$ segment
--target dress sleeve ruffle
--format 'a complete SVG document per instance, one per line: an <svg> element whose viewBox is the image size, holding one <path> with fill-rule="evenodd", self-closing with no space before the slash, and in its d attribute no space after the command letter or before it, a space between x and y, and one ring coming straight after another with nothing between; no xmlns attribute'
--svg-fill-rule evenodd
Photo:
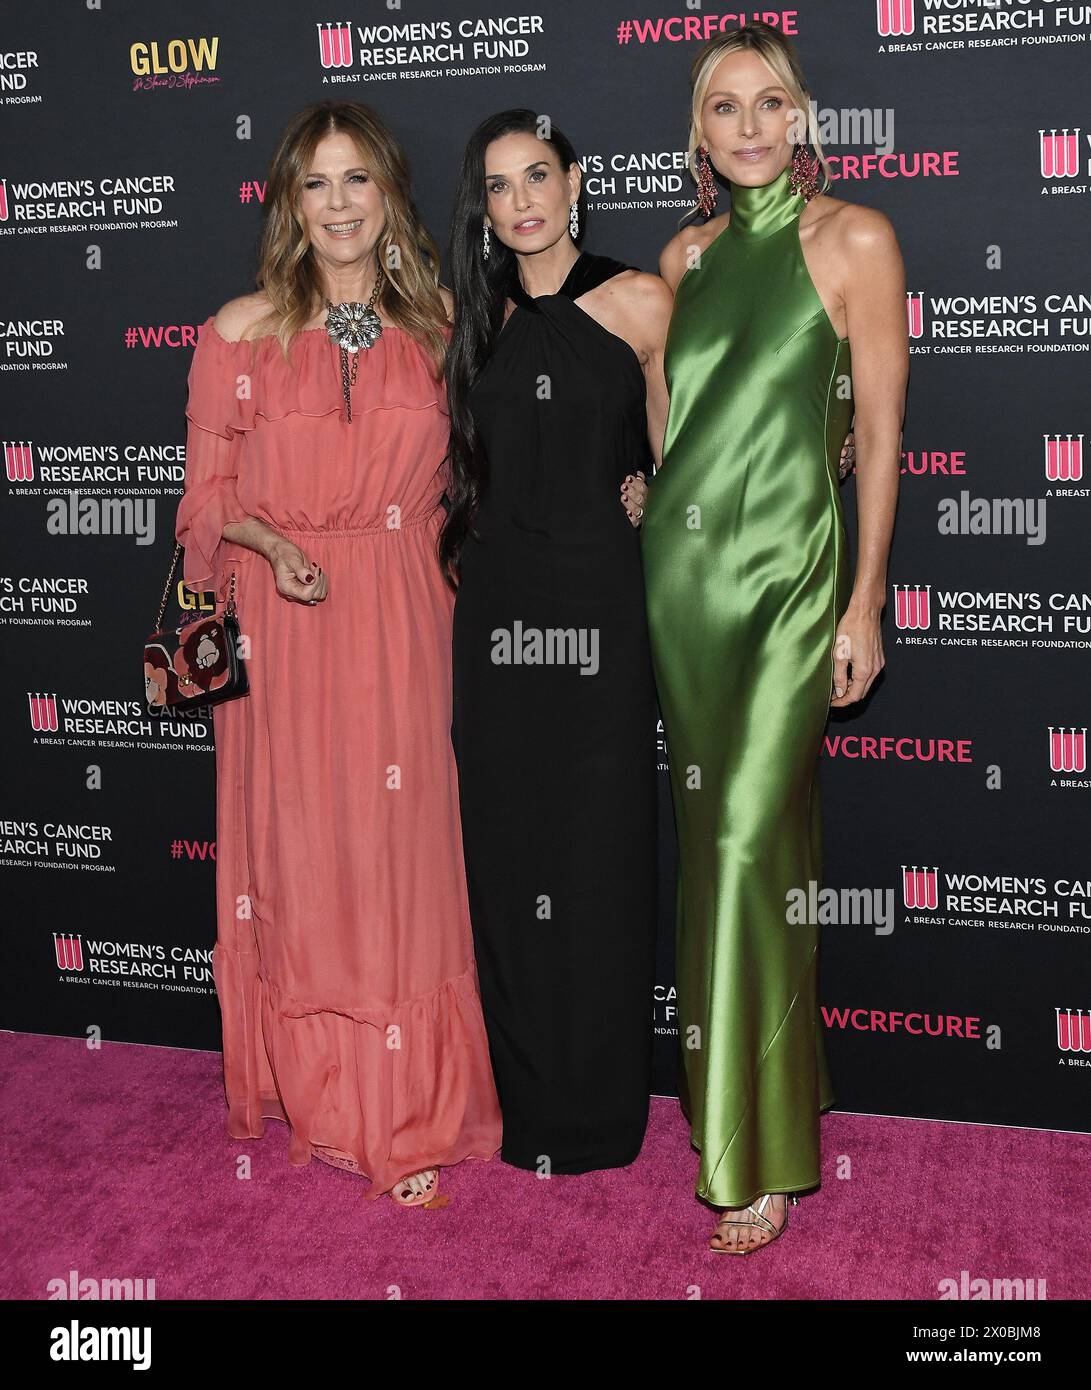
<svg viewBox="0 0 1091 1390"><path fill-rule="evenodd" d="M336 413L345 421L338 349L324 332L308 331L296 336L286 360L273 334L255 341L225 341L209 318L201 327L190 371L187 416L192 423L230 440L236 433L254 430L258 420L275 421L292 414L320 416ZM395 408L424 409L436 405L446 414L447 406L443 380L431 376L431 360L410 334L396 329L385 331L374 348L362 350L356 382L352 389L353 419L374 410Z"/></svg>
<svg viewBox="0 0 1091 1390"><path fill-rule="evenodd" d="M236 484L238 444L202 428L191 421L188 430L184 493L176 515L175 539L184 547L183 579L187 587L200 590L217 575L220 563L226 556L223 528L228 522L245 520L248 514L239 501ZM240 546L230 548L236 559L244 560L254 553Z"/></svg>
<svg viewBox="0 0 1091 1390"><path fill-rule="evenodd" d="M240 504L237 492L238 458L242 440L237 442L224 414L225 386L234 392L236 372L216 342L207 336L207 323L198 339L188 377L189 392L186 413L188 423L184 494L177 508L175 538L184 548L183 579L189 589L205 588L218 574L220 563L225 556L222 529L228 522L245 520L248 514ZM253 553L242 547L232 548L240 560ZM231 346L221 339L224 348Z"/></svg>

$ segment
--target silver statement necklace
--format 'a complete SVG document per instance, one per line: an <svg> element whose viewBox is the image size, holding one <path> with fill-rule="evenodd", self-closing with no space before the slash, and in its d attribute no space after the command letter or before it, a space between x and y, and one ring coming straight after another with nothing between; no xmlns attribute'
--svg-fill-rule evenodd
<svg viewBox="0 0 1091 1390"><path fill-rule="evenodd" d="M326 329L331 340L339 345L342 386L346 409L346 419L351 422L351 387L356 383L360 349L370 349L382 334L382 324L374 308L384 280L383 272L380 267L368 302L343 302L336 306L330 300L326 301L327 308ZM349 353L352 354L351 371L349 363Z"/></svg>

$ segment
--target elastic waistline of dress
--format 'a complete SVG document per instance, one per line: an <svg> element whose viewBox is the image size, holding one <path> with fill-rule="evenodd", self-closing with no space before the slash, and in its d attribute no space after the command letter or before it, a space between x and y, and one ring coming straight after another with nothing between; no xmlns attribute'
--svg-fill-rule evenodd
<svg viewBox="0 0 1091 1390"><path fill-rule="evenodd" d="M385 523L370 527L333 529L305 528L291 528L275 525L271 528L286 536L303 536L311 538L326 539L352 538L362 536L388 534L395 535L400 531L410 528L418 528L427 524L436 518L437 512L402 518L397 526L392 526ZM438 512L442 514L441 507Z"/></svg>

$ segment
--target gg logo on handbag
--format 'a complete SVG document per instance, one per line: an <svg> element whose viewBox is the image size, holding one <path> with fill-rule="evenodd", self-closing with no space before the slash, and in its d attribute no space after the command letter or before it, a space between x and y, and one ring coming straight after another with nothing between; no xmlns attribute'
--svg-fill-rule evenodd
<svg viewBox="0 0 1091 1390"><path fill-rule="evenodd" d="M156 630L144 642L145 701L150 711L182 713L249 693L249 682L245 663L239 654L240 634L235 600L236 572L232 568L229 593L223 614L191 618L173 629L162 629L167 598L182 547L176 544L156 621Z"/></svg>

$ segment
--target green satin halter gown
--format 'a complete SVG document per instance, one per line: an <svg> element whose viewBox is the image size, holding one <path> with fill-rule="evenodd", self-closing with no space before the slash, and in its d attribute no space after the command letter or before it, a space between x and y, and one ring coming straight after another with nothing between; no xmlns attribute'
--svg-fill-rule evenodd
<svg viewBox="0 0 1091 1390"><path fill-rule="evenodd" d="M836 625L849 600L850 582L837 462L853 413L848 339L839 340L810 278L797 233L804 198L789 191L787 170L767 185L731 188L731 219L678 284L664 362L670 399L662 465L649 487L642 547L652 655L667 746L679 850L677 977L683 1103L700 1156L697 1195L718 1206L746 1206L760 1194L810 1189L820 1181L819 1112L833 1104L817 1002L818 924L792 919L790 894L820 884L823 858L817 763L831 696Z"/></svg>

